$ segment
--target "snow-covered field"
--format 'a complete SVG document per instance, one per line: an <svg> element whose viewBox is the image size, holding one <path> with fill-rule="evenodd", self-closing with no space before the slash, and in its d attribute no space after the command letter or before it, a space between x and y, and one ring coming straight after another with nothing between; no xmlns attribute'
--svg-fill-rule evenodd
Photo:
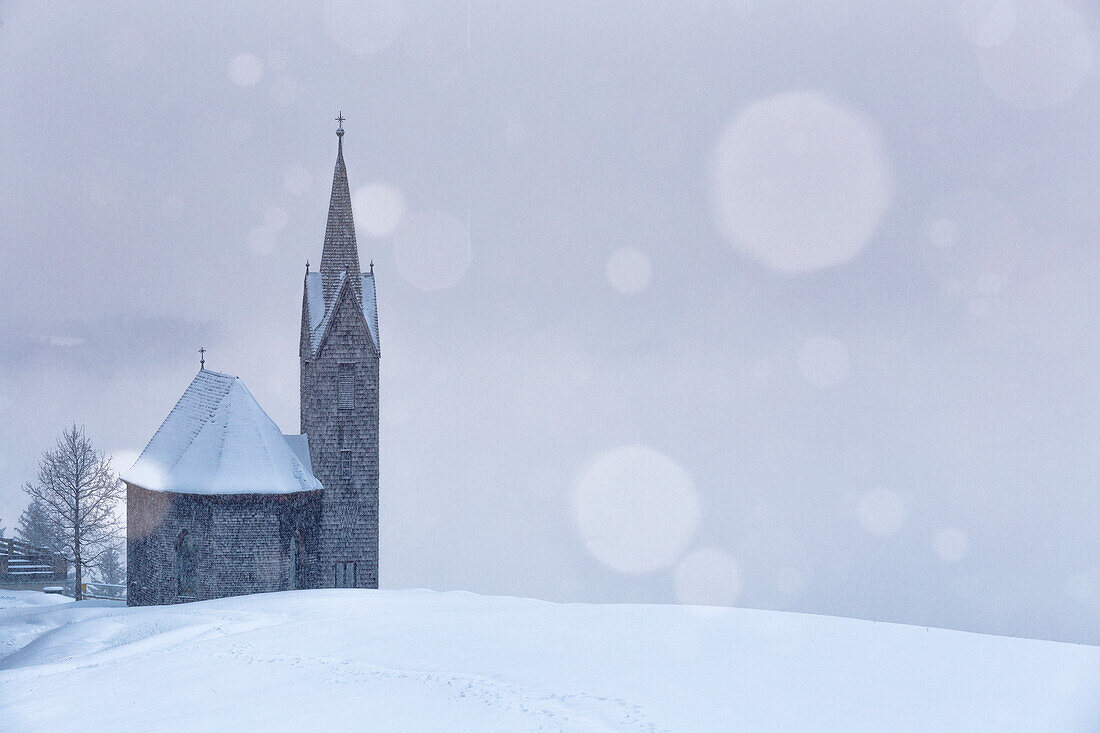
<svg viewBox="0 0 1100 733"><path fill-rule="evenodd" d="M315 590L241 597L178 606L128 609L112 602L70 602L42 593L0 591L0 731L130 730L247 731L269 730L474 731L584 730L767 731L1100 731L1100 648L780 612L653 605L563 605L522 599L420 591Z"/></svg>

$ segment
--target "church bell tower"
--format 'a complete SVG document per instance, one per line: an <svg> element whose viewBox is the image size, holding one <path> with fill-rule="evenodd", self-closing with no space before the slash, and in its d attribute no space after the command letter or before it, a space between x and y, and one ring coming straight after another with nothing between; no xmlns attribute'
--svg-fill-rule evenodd
<svg viewBox="0 0 1100 733"><path fill-rule="evenodd" d="M338 116L338 147L319 273L306 270L302 308L300 353L301 432L307 435L313 474L324 485L319 546L307 550L313 586L378 588L379 468L379 367L380 351L373 265L364 273L360 268L351 202L342 148L344 117Z"/></svg>

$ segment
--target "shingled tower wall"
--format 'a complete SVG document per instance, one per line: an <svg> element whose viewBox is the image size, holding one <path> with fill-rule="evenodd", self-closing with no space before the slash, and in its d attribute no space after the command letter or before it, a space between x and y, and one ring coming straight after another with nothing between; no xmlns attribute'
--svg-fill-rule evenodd
<svg viewBox="0 0 1100 733"><path fill-rule="evenodd" d="M360 273L351 201L342 149L343 129L337 131L339 141L320 271L305 276L300 349L301 375L301 431L308 435L313 472L324 488L316 576L321 587L378 587L379 471L378 467L379 389L379 346L373 271Z"/></svg>

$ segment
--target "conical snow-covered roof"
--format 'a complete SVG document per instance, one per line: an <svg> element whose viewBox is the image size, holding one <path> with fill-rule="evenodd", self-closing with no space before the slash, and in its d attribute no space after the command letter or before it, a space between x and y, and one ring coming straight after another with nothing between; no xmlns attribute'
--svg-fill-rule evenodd
<svg viewBox="0 0 1100 733"><path fill-rule="evenodd" d="M288 439L259 405L239 378L203 369L198 373L135 463L121 478L129 484L153 491L200 494L282 494L323 489L321 484L288 443Z"/></svg>

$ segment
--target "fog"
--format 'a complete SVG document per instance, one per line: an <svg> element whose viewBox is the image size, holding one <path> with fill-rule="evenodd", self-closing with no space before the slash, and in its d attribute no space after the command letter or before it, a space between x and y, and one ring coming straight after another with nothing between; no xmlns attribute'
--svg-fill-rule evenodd
<svg viewBox="0 0 1100 733"><path fill-rule="evenodd" d="M362 263L376 267L381 338L381 585L427 587L572 601L691 602L774 608L1100 644L1100 387L1100 249L1100 110L1094 6L1065 0L591 3L369 2L188 4L186 8L18 2L0 5L0 248L7 275L0 297L0 523L12 534L40 453L74 420L124 471L165 417L200 365L239 376L285 433L298 431L298 338L304 264L319 262L336 148L335 118L340 111Z"/></svg>

